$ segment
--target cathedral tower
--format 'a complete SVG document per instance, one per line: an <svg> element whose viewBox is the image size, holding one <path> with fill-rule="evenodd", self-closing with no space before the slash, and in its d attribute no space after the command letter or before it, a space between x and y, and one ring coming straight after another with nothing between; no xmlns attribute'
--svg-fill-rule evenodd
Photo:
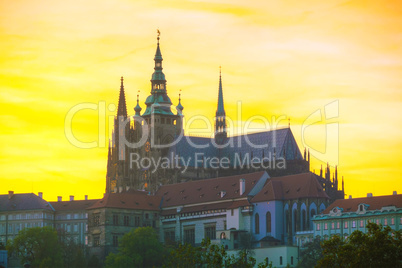
<svg viewBox="0 0 402 268"><path fill-rule="evenodd" d="M225 110L224 108L223 93L222 84L221 71L220 69L219 82L218 103L216 112L215 121L215 142L218 144L223 144L227 137L226 118Z"/></svg>

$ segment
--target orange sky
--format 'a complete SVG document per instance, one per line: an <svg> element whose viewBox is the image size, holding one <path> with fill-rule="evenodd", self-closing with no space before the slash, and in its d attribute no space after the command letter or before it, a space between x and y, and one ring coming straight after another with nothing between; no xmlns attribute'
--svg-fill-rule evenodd
<svg viewBox="0 0 402 268"><path fill-rule="evenodd" d="M132 113L138 89L142 103L150 91L150 81L156 44L156 28L161 30L161 46L169 95L176 106L180 88L182 91L182 102L187 120L196 115L215 116L219 69L222 64L225 107L228 115L235 121L244 121L254 115L260 115L270 119L272 115L290 117L292 130L302 151L308 145L314 152L312 167L317 173L321 163L338 164L340 174L345 177L346 194L356 197L371 192L375 195L391 194L395 190L402 194L401 174L402 128L399 117L402 113L402 7L398 2L380 1L174 1L42 1L22 0L0 2L0 106L0 158L1 178L0 195L12 190L18 193L43 191L45 200L55 200L59 194L66 200L69 195L75 195L76 199L101 197L104 191L107 154L106 142L98 142L97 148L87 149L77 148L67 140L65 133L65 118L69 110L80 103L108 104L117 103L120 77L124 75L128 110ZM77 113L73 118L72 131L79 140L87 142L107 140L110 125L98 124L98 110L85 110ZM301 134L303 122L318 110L323 112L328 103L331 111L338 111L339 116L328 121L333 126L339 125L339 140L333 132L327 133L331 144L325 148L326 133L324 124L316 124L305 129L303 142ZM237 118L237 103L242 100L242 118ZM115 114L106 109L105 117ZM287 126L287 120L282 120L281 126Z"/></svg>

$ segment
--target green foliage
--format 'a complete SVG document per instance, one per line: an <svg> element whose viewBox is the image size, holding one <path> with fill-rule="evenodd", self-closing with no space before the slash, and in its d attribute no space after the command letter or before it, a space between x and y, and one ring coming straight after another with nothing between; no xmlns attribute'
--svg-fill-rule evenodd
<svg viewBox="0 0 402 268"><path fill-rule="evenodd" d="M315 266L319 260L323 257L320 237L316 237L313 241L305 244L305 249L303 249L300 253L300 258L301 260L297 267L304 268L310 268Z"/></svg>
<svg viewBox="0 0 402 268"><path fill-rule="evenodd" d="M367 224L368 232L365 234L360 231L354 231L345 242L340 236L335 236L329 240L322 242L323 257L318 263L317 267L362 267L366 268L373 267L402 267L402 246L401 231L394 231L388 225L384 228L380 225L371 223Z"/></svg>
<svg viewBox="0 0 402 268"><path fill-rule="evenodd" d="M17 236L7 246L7 250L11 253L19 255L21 259L21 264L30 263L32 268L40 267L42 268L63 267L62 253L60 245L58 241L57 233L52 228L48 227L40 228L42 227L35 227L33 228L28 228L21 230Z"/></svg>
<svg viewBox="0 0 402 268"><path fill-rule="evenodd" d="M163 246L158 240L155 230L151 227L142 227L131 231L123 236L120 242L118 254L109 254L106 259L106 267L131 267L149 267L161 265L163 254Z"/></svg>
<svg viewBox="0 0 402 268"><path fill-rule="evenodd" d="M92 255L90 259L88 261L87 267L90 268L101 268L102 266L100 261L97 257L96 255Z"/></svg>
<svg viewBox="0 0 402 268"><path fill-rule="evenodd" d="M181 244L175 249L170 252L170 255L164 265L164 267L176 267L180 268L195 267L224 267L233 268L254 267L256 263L255 258L248 256L250 251L242 250L239 253L237 257L233 255L228 255L223 245L211 244L210 239L202 241L201 247L194 247L188 244L182 245ZM263 268L272 267L272 263L268 264L268 260L266 258L265 262L258 264L258 268Z"/></svg>

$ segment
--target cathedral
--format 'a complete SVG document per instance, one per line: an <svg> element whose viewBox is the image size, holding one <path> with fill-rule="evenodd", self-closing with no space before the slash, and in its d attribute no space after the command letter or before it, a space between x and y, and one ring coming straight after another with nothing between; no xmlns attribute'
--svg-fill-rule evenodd
<svg viewBox="0 0 402 268"><path fill-rule="evenodd" d="M121 80L117 113L114 120L112 139L109 143L106 180L106 193L134 190L144 190L154 194L162 185L262 171L266 171L270 177L275 177L309 172L310 164L310 155L308 151L302 154L298 147L290 127L233 136L228 136L221 71L219 75L218 95L216 115L214 121L215 126L213 137L201 137L184 135L183 116L183 107L180 94L174 113L171 108L173 104L167 92L167 84L162 65L163 60L158 35L156 51L154 59L154 70L151 80L151 89L150 94L146 99L143 113L137 94L137 104L134 108L134 116L129 116L127 112L123 76ZM328 166L324 176L317 176L320 183L332 199L343 198L343 191L338 191L337 170L331 180Z"/></svg>

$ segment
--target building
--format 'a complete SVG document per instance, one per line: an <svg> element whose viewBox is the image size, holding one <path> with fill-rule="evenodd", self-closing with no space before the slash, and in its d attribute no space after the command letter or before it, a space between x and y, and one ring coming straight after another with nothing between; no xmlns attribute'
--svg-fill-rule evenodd
<svg viewBox="0 0 402 268"><path fill-rule="evenodd" d="M263 242L269 239L279 241L282 243L292 245L296 242L295 238L296 232L312 230L313 228L312 220L315 215L324 211L330 202L329 197L318 182L319 176L312 173L298 174L271 178L261 191L254 197L251 200L254 206L253 217L253 232L257 241Z"/></svg>
<svg viewBox="0 0 402 268"><path fill-rule="evenodd" d="M260 171L265 171L273 177L309 172L309 152L305 150L304 155L300 152L290 127L234 136L228 135L222 80L222 75L219 76L217 110L216 110L214 135L210 138L189 136L184 135L183 126L184 109L180 93L174 114L171 109L172 103L167 91L167 84L162 65L163 60L158 35L156 52L154 59L155 65L151 80L151 91L145 102L145 111L141 113L140 101L137 94L137 104L134 108L135 114L132 118L127 112L123 77L121 81L118 108L114 123L113 137L109 145L106 180L106 193L121 192L126 189L145 190L154 193L163 185L195 180L235 175ZM344 197L343 188L339 190L337 170L331 180L329 166L325 175L318 181L332 200ZM140 163L142 159L156 160L145 167ZM162 158L162 164L158 165L153 164Z"/></svg>
<svg viewBox="0 0 402 268"><path fill-rule="evenodd" d="M129 190L121 193L106 193L103 198L97 201L91 206L87 208L88 218L88 243L90 255L95 255L102 260L111 252L117 252L118 243L120 238L134 228L141 227L150 226L158 230L159 226L159 218L161 198L158 196L151 196L146 192Z"/></svg>
<svg viewBox="0 0 402 268"><path fill-rule="evenodd" d="M88 196L85 196L85 200L74 200L74 196L70 196L70 201L62 201L62 197L60 195L57 202L50 202L55 211L54 213L55 215L54 225L61 238L67 241L69 240L74 242L75 244L88 245L88 215L86 209L91 206L98 201L98 199L88 200Z"/></svg>
<svg viewBox="0 0 402 268"><path fill-rule="evenodd" d="M393 195L383 196L373 196L370 194L364 198L353 198L341 200L337 200L325 209L321 214L317 215L313 218L314 228L310 232L310 234L298 237L298 243L301 247L306 242L311 241L312 238L318 236L326 240L335 234L346 239L354 231L359 230L364 233L367 232L366 226L368 222L371 222L385 226L389 226L395 230L402 230L402 195L398 195L395 191Z"/></svg>
<svg viewBox="0 0 402 268"><path fill-rule="evenodd" d="M16 194L12 191L8 191L8 195L0 195L0 242L6 245L8 240L12 240L17 235L19 231L25 228L37 227L54 226L54 209L49 202L45 201L42 197L42 192L37 195L32 193L24 194Z"/></svg>

